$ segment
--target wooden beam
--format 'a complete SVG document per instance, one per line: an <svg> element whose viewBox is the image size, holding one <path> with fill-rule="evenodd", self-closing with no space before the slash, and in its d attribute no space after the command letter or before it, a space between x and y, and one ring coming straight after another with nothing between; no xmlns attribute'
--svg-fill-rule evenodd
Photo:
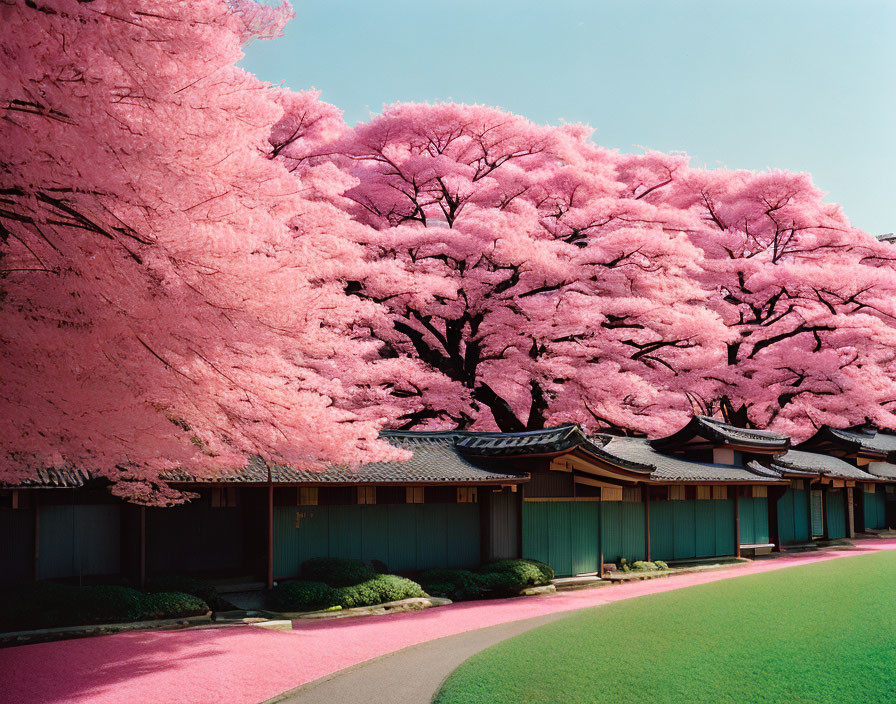
<svg viewBox="0 0 896 704"><path fill-rule="evenodd" d="M844 488L845 496L844 500L846 505L846 518L846 537L851 539L855 537L854 522L854 512L853 497L854 489L851 487Z"/></svg>
<svg viewBox="0 0 896 704"><path fill-rule="evenodd" d="M811 480L807 480L805 487L805 492L807 507L808 534L809 538L809 542L813 542L814 536L812 526L812 484Z"/></svg>
<svg viewBox="0 0 896 704"><path fill-rule="evenodd" d="M595 487L604 488L608 487L613 488L628 487L632 486L632 482L616 482L612 480L604 481L582 476L576 475L574 477L574 483L584 485Z"/></svg>
<svg viewBox="0 0 896 704"><path fill-rule="evenodd" d="M34 505L33 522L33 536L34 540L33 551L32 577L35 582L39 580L39 551L40 529L40 494L35 492L33 504Z"/></svg>
<svg viewBox="0 0 896 704"><path fill-rule="evenodd" d="M274 482L275 486L279 488L300 488L304 487L329 488L337 488L367 486L378 487L412 486L416 487L475 486L491 486L498 490L506 486L514 486L530 481L531 477L529 473L524 473L517 477L494 480L472 481L411 481L398 483L394 482L336 482L312 481L290 482ZM219 481L197 482L170 482L171 486L183 489L200 490L212 488L225 488L229 487L252 488L266 487L269 482L265 481Z"/></svg>
<svg viewBox="0 0 896 704"><path fill-rule="evenodd" d="M141 505L140 508L140 516L139 559L139 580L140 588L143 589L146 581L146 507Z"/></svg>
<svg viewBox="0 0 896 704"><path fill-rule="evenodd" d="M774 546L773 550L777 552L781 552L781 545L778 524L778 499L783 495L784 490L779 492L770 490L768 493L768 511L769 521L770 541ZM774 486L772 489L778 488Z"/></svg>
<svg viewBox="0 0 896 704"><path fill-rule="evenodd" d="M490 557L491 527L491 506L492 492L480 492L478 497L479 503L479 513L480 531L479 560L480 564L484 564L489 561Z"/></svg>
<svg viewBox="0 0 896 704"><path fill-rule="evenodd" d="M646 561L651 562L651 550L650 527L650 496L649 487L645 486L642 486L643 497L645 505L645 543Z"/></svg>
<svg viewBox="0 0 896 704"><path fill-rule="evenodd" d="M271 468L268 464L268 480L267 523L267 577L266 582L268 591L273 588L273 571L274 567L273 552L273 502L274 491Z"/></svg>
<svg viewBox="0 0 896 704"><path fill-rule="evenodd" d="M822 493L822 508L823 530L822 538L825 540L829 540L828 519L827 494L827 485L823 484L821 489Z"/></svg>
<svg viewBox="0 0 896 704"><path fill-rule="evenodd" d="M738 491L735 489L734 496L735 531L736 550L735 554L737 558L741 558L740 539L740 529L739 506L739 500Z"/></svg>

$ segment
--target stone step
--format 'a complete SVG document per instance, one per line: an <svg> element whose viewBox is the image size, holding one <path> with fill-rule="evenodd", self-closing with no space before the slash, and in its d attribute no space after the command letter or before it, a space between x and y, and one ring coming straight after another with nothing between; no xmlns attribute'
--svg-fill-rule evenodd
<svg viewBox="0 0 896 704"><path fill-rule="evenodd" d="M569 577L556 578L552 580L552 584L557 591L571 591L571 590L591 588L608 585L610 583L595 574L588 574Z"/></svg>

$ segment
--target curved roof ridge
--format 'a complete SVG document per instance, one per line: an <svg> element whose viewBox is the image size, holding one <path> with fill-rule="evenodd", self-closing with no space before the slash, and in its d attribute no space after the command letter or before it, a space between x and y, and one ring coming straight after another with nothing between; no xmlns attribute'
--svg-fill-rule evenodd
<svg viewBox="0 0 896 704"><path fill-rule="evenodd" d="M670 435L652 440L651 444L656 448L669 448L683 445L693 439L700 437L717 444L741 446L764 451L774 451L785 450L791 446L790 437L772 431L740 428L711 417L702 415L693 415L685 426Z"/></svg>
<svg viewBox="0 0 896 704"><path fill-rule="evenodd" d="M756 483L770 481L780 481L780 475L772 471L755 470L739 465L729 465L696 461L675 455L666 454L655 448L650 441L640 438L610 436L609 440L602 448L603 452L615 458L630 462L636 462L650 469L650 479L654 481L711 482L733 482Z"/></svg>
<svg viewBox="0 0 896 704"><path fill-rule="evenodd" d="M830 455L802 450L791 449L785 454L775 458L771 462L772 466L776 466L786 472L793 471L809 474L820 474L840 478L862 480L875 480L877 477L839 458Z"/></svg>

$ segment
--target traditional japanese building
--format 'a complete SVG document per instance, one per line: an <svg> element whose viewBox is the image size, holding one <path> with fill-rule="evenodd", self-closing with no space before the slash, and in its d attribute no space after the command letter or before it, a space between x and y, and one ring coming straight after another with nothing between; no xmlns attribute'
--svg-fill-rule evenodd
<svg viewBox="0 0 896 704"><path fill-rule="evenodd" d="M853 510L854 529L858 532L896 527L896 434L867 426L842 429L823 426L811 438L800 444L800 448L842 459L845 463L863 470L864 476L858 479L850 504Z"/></svg>
<svg viewBox="0 0 896 704"><path fill-rule="evenodd" d="M560 576L602 572L605 564L646 559L683 560L757 553L820 539L834 539L887 524L881 484L896 475L896 463L888 462L896 436L867 435L854 431L823 431L794 451L787 437L770 432L738 429L707 417L695 417L677 433L655 440L586 433L575 424L519 433L459 431L384 432L385 440L412 453L409 461L369 464L355 471L334 466L320 473L251 461L247 466L207 481L178 472L169 476L172 485L199 495L184 506L148 508L117 500L84 471L42 470L34 480L2 490L0 572L5 583L54 578L103 579L120 574L137 584L150 575L168 573L239 577L266 582L297 576L303 560L324 556L380 560L393 572L411 573L433 567L472 567L492 559L523 556L548 562Z"/></svg>

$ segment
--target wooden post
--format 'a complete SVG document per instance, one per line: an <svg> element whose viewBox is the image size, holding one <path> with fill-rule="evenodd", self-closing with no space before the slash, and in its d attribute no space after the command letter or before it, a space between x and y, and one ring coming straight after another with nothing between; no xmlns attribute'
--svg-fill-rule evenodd
<svg viewBox="0 0 896 704"><path fill-rule="evenodd" d="M39 548L40 532L39 528L40 524L40 509L39 492L35 491L33 495L34 508L33 519L33 535L34 539L33 552L33 562L32 569L33 581L38 581L39 577Z"/></svg>
<svg viewBox="0 0 896 704"><path fill-rule="evenodd" d="M650 527L650 496L649 487L645 485L642 489L645 505L645 541L646 561L651 562L651 550Z"/></svg>
<svg viewBox="0 0 896 704"><path fill-rule="evenodd" d="M822 538L825 540L829 540L828 519L827 496L827 485L822 485L822 508L823 530Z"/></svg>
<svg viewBox="0 0 896 704"><path fill-rule="evenodd" d="M807 505L808 527L808 539L810 543L814 543L814 538L812 526L812 485L811 480L807 479L804 485Z"/></svg>
<svg viewBox="0 0 896 704"><path fill-rule="evenodd" d="M604 572L603 532L603 494L604 490L601 486L598 490L599 497L598 498L599 503L598 506L599 515L597 524L599 560L598 571L598 577L602 579Z"/></svg>
<svg viewBox="0 0 896 704"><path fill-rule="evenodd" d="M735 555L738 559L741 557L740 538L740 529L739 506L739 486L734 486L734 502L735 524Z"/></svg>
<svg viewBox="0 0 896 704"><path fill-rule="evenodd" d="M781 552L781 545L778 524L778 500L784 493L779 491L779 486L772 486L768 488L768 508L770 541L774 546L773 550L776 552Z"/></svg>
<svg viewBox="0 0 896 704"><path fill-rule="evenodd" d="M273 588L273 492L272 472L269 464L267 465L268 477L267 525L267 577L266 582L268 591Z"/></svg>
<svg viewBox="0 0 896 704"><path fill-rule="evenodd" d="M141 505L140 508L140 527L139 550L139 580L140 588L144 589L146 578L146 507Z"/></svg>
<svg viewBox="0 0 896 704"><path fill-rule="evenodd" d="M483 486L478 489L479 511L480 537L479 546L480 564L484 564L490 560L491 529L490 520L491 516L492 494L495 487L489 486Z"/></svg>
<svg viewBox="0 0 896 704"><path fill-rule="evenodd" d="M515 485L518 497L517 504L517 549L516 551L517 557L526 557L522 554L523 546L523 516L524 490L523 485Z"/></svg>
<svg viewBox="0 0 896 704"><path fill-rule="evenodd" d="M846 518L846 537L850 539L855 538L854 521L854 508L853 501L854 487L844 487L845 495L844 499L846 506Z"/></svg>

